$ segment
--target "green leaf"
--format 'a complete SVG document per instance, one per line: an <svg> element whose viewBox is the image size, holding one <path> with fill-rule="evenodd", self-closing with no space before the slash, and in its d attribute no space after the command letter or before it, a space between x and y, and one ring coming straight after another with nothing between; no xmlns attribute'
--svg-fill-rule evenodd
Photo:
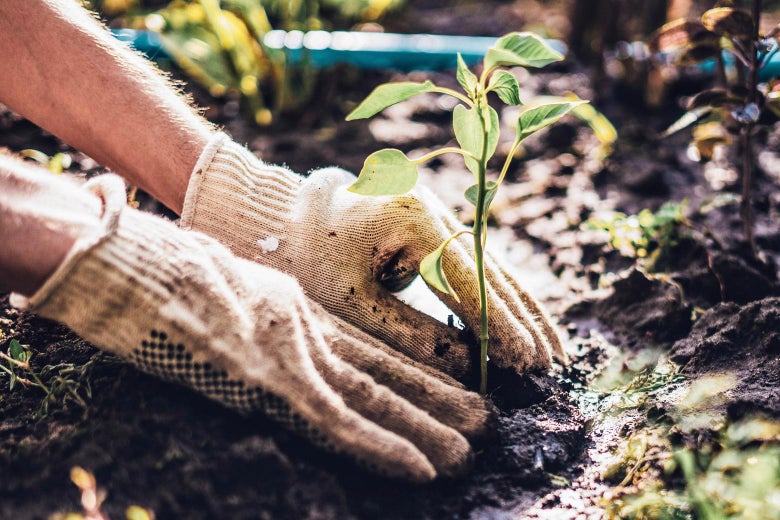
<svg viewBox="0 0 780 520"><path fill-rule="evenodd" d="M357 180L347 190L363 195L371 196L400 195L404 194L411 190L417 182L418 176L417 163L412 161L402 152L396 149L384 149L373 153L367 157Z"/></svg>
<svg viewBox="0 0 780 520"><path fill-rule="evenodd" d="M701 19L704 26L709 30L720 35L728 36L733 38L746 39L753 37L753 21L751 16L747 11L726 7L720 7L711 9L703 13Z"/></svg>
<svg viewBox="0 0 780 520"><path fill-rule="evenodd" d="M528 108L521 113L518 121L517 130L517 140L521 141L536 132L556 122L575 108L587 102L580 100L578 101L563 101L546 103Z"/></svg>
<svg viewBox="0 0 780 520"><path fill-rule="evenodd" d="M712 107L706 106L702 106L689 111L684 114L664 131L660 135L661 139L667 137L690 126L691 125L712 112Z"/></svg>
<svg viewBox="0 0 780 520"><path fill-rule="evenodd" d="M201 26L189 26L179 30L160 35L162 47L168 54L185 73L207 88L210 94L217 97L225 95L227 91L238 87L237 79L225 54L221 52L221 47L217 36Z"/></svg>
<svg viewBox="0 0 780 520"><path fill-rule="evenodd" d="M27 352L18 340L12 339L9 345L9 353L11 358L17 361L23 362L27 361Z"/></svg>
<svg viewBox="0 0 780 520"><path fill-rule="evenodd" d="M459 298L450 285L443 270L442 259L444 251L450 240L450 238L444 242L434 251L424 257L421 262L419 268L419 273L429 286L451 296L459 303Z"/></svg>
<svg viewBox="0 0 780 520"><path fill-rule="evenodd" d="M485 136L487 132L487 151L486 158L491 158L496 149L499 136L499 121L497 112L491 107L487 107L486 111L489 118L489 128L486 133L483 120L478 111L478 106L468 109L462 105L457 105L453 112L453 125L456 138L462 149L477 157L481 157ZM479 168L479 161L468 157L464 157L467 168L477 176Z"/></svg>
<svg viewBox="0 0 780 520"><path fill-rule="evenodd" d="M473 99L474 97L478 81L477 76L473 73L470 70L464 61L461 54L458 52L457 59L457 68L456 77L458 82L470 98Z"/></svg>
<svg viewBox="0 0 780 520"><path fill-rule="evenodd" d="M596 136L603 145L611 146L617 139L617 131L610 121L606 116L599 112L591 104L582 104L572 109L572 114L586 123L593 131Z"/></svg>
<svg viewBox="0 0 780 520"><path fill-rule="evenodd" d="M495 196L497 190L495 181L486 181L486 191L485 198L483 202L484 210L486 211ZM469 202L476 207L478 199L478 184L473 184L465 191L464 195L467 201Z"/></svg>
<svg viewBox="0 0 780 520"><path fill-rule="evenodd" d="M23 157L31 159L43 165L48 165L49 161L49 157L41 151L33 149L25 149L20 151L20 153Z"/></svg>
<svg viewBox="0 0 780 520"><path fill-rule="evenodd" d="M674 64L680 66L689 66L694 65L711 58L718 56L722 51L719 41L714 44L706 42L692 46L679 53L674 60Z"/></svg>
<svg viewBox="0 0 780 520"><path fill-rule="evenodd" d="M720 37L705 28L703 24L697 21L692 21L681 18L670 22L666 24L654 32L649 38L647 43L649 50L653 53L661 52L672 54L680 52L691 47L707 43L716 45Z"/></svg>
<svg viewBox="0 0 780 520"><path fill-rule="evenodd" d="M61 174L64 170L70 167L72 163L72 159L70 155L66 153L56 153L51 159L48 164L48 169L56 174Z"/></svg>
<svg viewBox="0 0 780 520"><path fill-rule="evenodd" d="M692 97L686 105L686 109L689 110L705 106L712 107L720 107L727 106L732 108L736 106L748 103L747 95L738 95L731 91L721 88L714 88L702 91Z"/></svg>
<svg viewBox="0 0 780 520"><path fill-rule="evenodd" d="M494 73L490 79L487 90L495 92L502 101L508 105L522 105L519 94L519 85L516 78L511 73L501 70Z"/></svg>
<svg viewBox="0 0 780 520"><path fill-rule="evenodd" d="M423 83L413 82L398 82L381 85L373 90L369 96L360 103L346 118L347 121L359 119L369 118L390 106L422 93L433 91L436 87L430 80Z"/></svg>
<svg viewBox="0 0 780 520"><path fill-rule="evenodd" d="M550 63L562 60L563 56L547 44L544 39L532 33L527 32L517 33L508 34L500 38L487 52L484 59L484 65L487 70L499 66L507 66L542 67Z"/></svg>

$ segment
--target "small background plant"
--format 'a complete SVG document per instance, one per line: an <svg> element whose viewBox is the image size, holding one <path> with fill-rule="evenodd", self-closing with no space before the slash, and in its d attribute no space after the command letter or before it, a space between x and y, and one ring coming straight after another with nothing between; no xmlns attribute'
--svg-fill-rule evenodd
<svg viewBox="0 0 780 520"><path fill-rule="evenodd" d="M604 217L593 217L583 223L583 229L598 229L607 231L609 235L608 242L609 246L619 251L625 256L641 259L648 270L653 271L679 242L684 228L691 228L692 224L686 217L688 201L684 200L678 203L674 202L667 202L654 212L649 209L643 209L638 214L630 215L620 212L616 212Z"/></svg>
<svg viewBox="0 0 780 520"><path fill-rule="evenodd" d="M743 225L743 234L752 252L756 254L752 204L751 199L754 168L754 138L767 107L775 114L780 113L780 84L776 78L770 79L764 89L759 82L759 75L779 49L780 24L764 34L761 29L762 0L717 2L715 7L704 12L699 20L677 19L658 29L648 42L649 49L681 67L705 63L713 64L714 86L693 96L687 104L686 113L661 135L668 136L694 124L693 143L702 159L710 159L717 145L730 143L732 133L738 136L742 163L740 168L742 183L740 211ZM729 64L733 64L733 73L729 74Z"/></svg>
<svg viewBox="0 0 780 520"><path fill-rule="evenodd" d="M32 367L31 362L33 355L32 351L16 339L10 339L6 352L0 352L0 375L6 375L9 379L8 387L11 392L20 384L26 387L35 387L41 390L44 394L39 410L40 414L45 415L49 413L52 404L58 403L62 408L70 404L74 404L86 411L88 401L93 396L88 375L98 357L94 355L85 365L77 365L70 363L62 363L55 365L47 365L38 370Z"/></svg>
<svg viewBox="0 0 780 520"><path fill-rule="evenodd" d="M458 296L448 282L442 266L442 258L449 243L461 235L468 234L472 236L481 315L480 346L480 391L485 394L487 387L488 316L486 285L484 273L484 248L486 243L488 209L507 172L517 149L526 138L560 119L586 102L580 99L546 97L542 100L525 106L518 116L516 134L497 179L493 181L487 179L487 164L496 151L500 133L498 112L489 104L488 94L492 92L506 105L523 105L517 80L506 67L541 67L564 58L535 33L507 33L486 52L479 77L470 70L459 55L456 76L462 92L438 86L430 81L389 83L378 87L347 116L347 120L369 118L390 106L422 93L434 92L449 95L460 101L453 109L452 126L459 146L442 148L413 161L398 149L383 149L368 156L356 182L349 189L353 192L369 196L400 195L412 189L417 182L419 165L444 153L456 153L462 156L475 181L464 193L466 200L474 206L474 224L472 230L463 230L451 236L420 262L419 273L430 286L458 300Z"/></svg>
<svg viewBox="0 0 780 520"><path fill-rule="evenodd" d="M150 30L160 34L165 51L185 74L204 87L215 97L236 96L242 99L255 122L260 125L271 124L274 114L299 107L312 96L317 73L304 56L299 62L289 63L284 52L268 48L264 43L264 37L270 30L303 31L330 29L333 24L374 21L401 4L400 0L198 0L193 1L175 0L158 9L147 9L137 0L102 0L88 3L108 16L123 15L123 23L132 28Z"/></svg>

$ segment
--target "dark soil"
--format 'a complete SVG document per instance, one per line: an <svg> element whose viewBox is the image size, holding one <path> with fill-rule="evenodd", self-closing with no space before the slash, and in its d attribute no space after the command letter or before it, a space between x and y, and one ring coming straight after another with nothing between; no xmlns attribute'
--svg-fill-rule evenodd
<svg viewBox="0 0 780 520"><path fill-rule="evenodd" d="M495 435L478 446L475 468L464 478L417 487L373 476L338 457L324 454L259 417L241 417L186 389L152 378L83 342L59 325L10 308L7 297L0 297L0 347L4 352L13 338L32 349L34 369L58 365L43 380L65 374L86 406L62 394L42 409L43 391L34 387L8 388L6 375L0 377L0 519L46 518L53 513L80 510L77 490L67 478L71 467L79 465L93 472L107 496L103 510L114 519L133 503L153 510L158 518L303 518L420 519L599 518L603 513L601 498L611 484L600 481L599 471L620 438L645 416L632 410L617 420L601 420L577 397L600 369L619 353L636 353L651 347L666 350L688 378L728 372L738 381L726 398L731 419L758 413L780 420L780 291L775 264L780 258L780 176L770 167L779 163L780 139L765 138L754 192L757 238L762 260L751 258L742 242L738 205L725 205L705 215L690 212L694 228L667 252L659 273L648 274L643 263L608 249L602 234L579 228L588 217L614 209L629 213L688 198L692 209L717 192L739 192L735 178L721 186L711 181L714 169L730 170L727 162L702 166L685 158L685 135L658 142L654 135L680 114L671 103L655 113L644 109L616 82L598 97L582 68L571 62L523 79L524 95L572 92L591 100L612 120L622 136L612 156L602 161L594 151L599 143L584 125L573 119L531 140L495 205L493 247L517 269L520 281L541 297L568 332L566 344L572 364L544 375L497 379L496 401L503 407ZM196 87L191 90L209 117L270 162L285 163L298 172L333 164L358 172L366 155L388 144L410 152L441 146L452 137L448 113L429 95L391 109L372 122L343 123L344 114L374 86L388 80L429 78L449 86L455 81L447 74L358 73L347 68L321 73L317 97L308 108L268 128L256 129L235 113L235 102L208 99ZM395 22L397 30L496 35L542 18L567 31L559 10L536 2L489 5L465 2L457 10L421 3ZM69 148L30 123L6 111L0 113L0 145L16 151L33 147L50 154ZM471 178L461 163L444 157L422 175L454 210L462 209L462 192ZM89 176L103 170L89 158L75 152L72 174ZM155 202L141 195L142 209L163 212ZM497 17L503 25L480 23Z"/></svg>

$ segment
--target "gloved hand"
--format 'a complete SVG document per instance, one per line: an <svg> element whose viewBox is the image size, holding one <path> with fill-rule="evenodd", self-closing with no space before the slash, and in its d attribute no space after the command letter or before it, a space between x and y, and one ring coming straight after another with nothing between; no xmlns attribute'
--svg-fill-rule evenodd
<svg viewBox="0 0 780 520"><path fill-rule="evenodd" d="M196 165L186 196L180 225L202 231L230 247L234 253L293 275L308 295L329 311L388 343L414 359L462 379L469 371L473 360L460 332L400 302L381 281L384 276L412 280L421 259L462 226L437 197L420 185L403 197L366 197L346 191L356 177L337 168L314 171L307 179L281 167L265 164L246 149L220 133L211 140ZM493 259L488 257L486 271L490 320L490 359L500 367L512 367L518 371L550 367L551 355L565 359L557 333L540 305ZM480 328L479 298L470 237L453 240L444 255L444 268L451 286L460 297L460 302L445 294L436 293L476 334Z"/></svg>
<svg viewBox="0 0 780 520"><path fill-rule="evenodd" d="M87 184L102 200L103 214L100 230L79 239L57 270L30 299L14 294L11 303L64 323L87 340L127 359L144 371L190 387L240 412L261 411L323 448L346 453L363 464L387 475L423 482L439 475L455 475L466 467L472 453L467 439L483 432L490 414L488 406L479 396L443 382L407 364L398 354L388 355L376 340L333 319L324 309L307 299L293 277L234 256L215 240L199 233L182 231L173 224L127 207L122 182L115 176L103 176Z"/></svg>

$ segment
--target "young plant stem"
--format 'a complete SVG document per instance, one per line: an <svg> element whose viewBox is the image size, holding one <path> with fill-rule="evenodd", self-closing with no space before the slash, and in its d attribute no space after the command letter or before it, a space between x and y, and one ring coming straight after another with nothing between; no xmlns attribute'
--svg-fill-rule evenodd
<svg viewBox="0 0 780 520"><path fill-rule="evenodd" d="M51 396L51 392L48 387L44 384L34 371L30 367L29 361L19 361L1 352L0 353L0 358L4 359L10 364L18 367L23 370L27 371L32 380L21 377L13 372L12 370L0 364L0 369L6 372L10 375L16 377L17 381L27 386L28 385L36 386L40 388L46 393L47 397Z"/></svg>
<svg viewBox="0 0 780 520"><path fill-rule="evenodd" d="M482 174L479 188L476 215L474 226L474 236L475 260L478 280L478 284L480 300L480 315L481 319L480 332L480 393L485 394L487 390L487 357L489 337L488 330L488 309L484 271L484 212L482 208L485 196L484 181L484 173Z"/></svg>
<svg viewBox="0 0 780 520"><path fill-rule="evenodd" d="M718 52L716 58L716 80L717 86L722 88L726 88L728 83L727 78L725 65L722 52Z"/></svg>
<svg viewBox="0 0 780 520"><path fill-rule="evenodd" d="M489 338L488 325L488 307L486 286L484 270L484 248L486 241L486 232L487 210L485 206L485 200L487 192L486 187L487 144L488 136L484 130L482 151L478 169L478 191L473 233L474 237L475 265L477 273L480 302L480 316L481 320L480 329L480 393L484 395L487 391L487 363ZM485 121L480 110L480 118L484 129Z"/></svg>
<svg viewBox="0 0 780 520"><path fill-rule="evenodd" d="M751 252L755 255L756 251L755 239L753 232L753 216L751 195L752 189L752 172L753 168L752 145L752 136L753 124L747 124L741 130L741 144L743 157L742 166L742 193L740 209L740 213L743 225L743 234Z"/></svg>
<svg viewBox="0 0 780 520"><path fill-rule="evenodd" d="M746 123L741 130L741 142L743 158L742 165L742 196L740 208L740 214L742 219L744 236L752 254L756 256L756 248L753 230L752 190L753 160L753 144L752 140L754 123ZM750 103L757 103L758 74L759 70L758 53L757 47L759 39L761 0L753 0L752 7L752 15L754 32L749 55L750 62L747 86L750 98Z"/></svg>

